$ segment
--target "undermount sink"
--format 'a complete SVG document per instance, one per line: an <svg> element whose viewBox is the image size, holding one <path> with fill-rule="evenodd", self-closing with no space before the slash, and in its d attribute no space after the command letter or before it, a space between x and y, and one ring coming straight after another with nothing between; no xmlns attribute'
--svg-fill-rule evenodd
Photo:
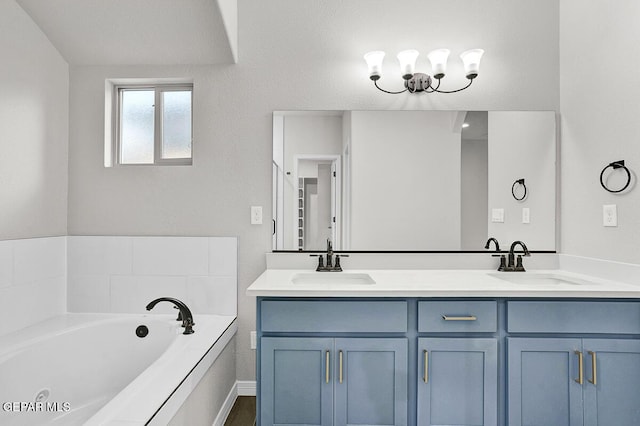
<svg viewBox="0 0 640 426"><path fill-rule="evenodd" d="M370 285L375 283L371 276L365 273L326 272L314 272L309 273L299 273L294 275L291 280L291 283L295 285L311 285L328 284L351 285Z"/></svg>
<svg viewBox="0 0 640 426"><path fill-rule="evenodd" d="M529 272L498 272L487 274L493 277L515 284L529 285L533 286L540 285L545 285L549 286L558 285L592 285L595 283L575 278L562 276L554 274Z"/></svg>

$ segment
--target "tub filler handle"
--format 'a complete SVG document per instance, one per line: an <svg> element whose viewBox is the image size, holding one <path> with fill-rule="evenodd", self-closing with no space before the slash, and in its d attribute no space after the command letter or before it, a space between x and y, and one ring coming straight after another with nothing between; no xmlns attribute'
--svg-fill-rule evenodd
<svg viewBox="0 0 640 426"><path fill-rule="evenodd" d="M157 303L162 302L169 302L173 304L180 312L179 318L182 320L182 325L185 329L183 334L194 334L193 325L194 325L193 316L190 310L185 303L175 298L167 297L162 297L153 300L146 306L146 310L149 311L154 308Z"/></svg>

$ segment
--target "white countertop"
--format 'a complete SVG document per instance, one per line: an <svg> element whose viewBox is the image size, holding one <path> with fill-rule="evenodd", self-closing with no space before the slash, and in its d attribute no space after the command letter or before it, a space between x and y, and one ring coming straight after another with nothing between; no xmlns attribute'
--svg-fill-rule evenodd
<svg viewBox="0 0 640 426"><path fill-rule="evenodd" d="M268 269L258 277L245 292L250 296L301 297L515 297L636 298L640 298L640 285L629 284L561 270L538 270L523 272L499 272L492 270L348 270L342 272L315 272L311 270L291 269ZM335 274L367 274L376 282L372 284L354 284L322 282L325 275L329 282ZM293 284L292 279L300 274L317 274L319 282ZM518 282L508 281L511 277ZM549 282L563 280L567 282Z"/></svg>

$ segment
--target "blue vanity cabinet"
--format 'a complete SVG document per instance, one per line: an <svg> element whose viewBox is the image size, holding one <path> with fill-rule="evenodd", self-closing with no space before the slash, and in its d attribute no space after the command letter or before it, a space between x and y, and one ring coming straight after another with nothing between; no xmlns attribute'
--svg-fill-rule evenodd
<svg viewBox="0 0 640 426"><path fill-rule="evenodd" d="M636 301L511 301L507 302L507 331L521 336L507 338L508 366L508 417L510 426L544 425L617 426L640 426L640 339L640 304Z"/></svg>
<svg viewBox="0 0 640 426"><path fill-rule="evenodd" d="M640 425L640 340L612 339L585 339L583 343L585 376L583 389L584 401L584 426L606 426L610 425L625 426L633 426Z"/></svg>
<svg viewBox="0 0 640 426"><path fill-rule="evenodd" d="M406 338L340 338L335 340L335 352L336 356L334 382L334 398L335 426L355 425L407 425L407 395L408 343Z"/></svg>
<svg viewBox="0 0 640 426"><path fill-rule="evenodd" d="M419 338L418 342L419 362L418 401L418 424L422 426L433 425L486 426L496 426L498 422L498 347L496 338Z"/></svg>
<svg viewBox="0 0 640 426"><path fill-rule="evenodd" d="M408 409L410 397L408 393L408 302L404 300L344 300L272 299L267 298L258 300L259 373L258 416L259 426L286 425L333 425L408 426Z"/></svg>
<svg viewBox="0 0 640 426"><path fill-rule="evenodd" d="M328 426L333 424L333 389L332 374L330 370L331 361L330 357L333 352L333 338L291 338L269 337L261 339L260 379L261 383L260 406L260 425L291 425L291 424Z"/></svg>
<svg viewBox="0 0 640 426"><path fill-rule="evenodd" d="M498 420L498 303L494 300L419 300L417 307L417 330L420 336L418 340L417 415L417 425L498 426Z"/></svg>
<svg viewBox="0 0 640 426"><path fill-rule="evenodd" d="M576 381L579 377L579 354L582 350L581 339L561 338L508 338L508 426L554 425L561 426L583 426L583 416L582 385Z"/></svg>

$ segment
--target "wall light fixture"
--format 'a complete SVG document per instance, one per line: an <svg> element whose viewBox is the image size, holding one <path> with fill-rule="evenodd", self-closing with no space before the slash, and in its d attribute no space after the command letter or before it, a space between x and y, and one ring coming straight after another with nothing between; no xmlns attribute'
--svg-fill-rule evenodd
<svg viewBox="0 0 640 426"><path fill-rule="evenodd" d="M415 73L415 65L419 52L415 50L405 50L397 54L405 89L400 91L387 91L378 86L377 82L381 77L382 63L385 55L384 51L373 51L363 55L369 70L369 77L378 89L386 93L397 94L406 92L415 93L425 92L430 93L453 93L461 91L469 87L478 75L480 60L485 50L479 49L473 49L463 52L460 56L463 61L466 77L469 81L467 85L457 90L440 90L441 79L445 76L448 57L451 52L447 49L438 49L430 52L427 56L431 64L433 76L423 73ZM437 80L435 85L433 79Z"/></svg>

